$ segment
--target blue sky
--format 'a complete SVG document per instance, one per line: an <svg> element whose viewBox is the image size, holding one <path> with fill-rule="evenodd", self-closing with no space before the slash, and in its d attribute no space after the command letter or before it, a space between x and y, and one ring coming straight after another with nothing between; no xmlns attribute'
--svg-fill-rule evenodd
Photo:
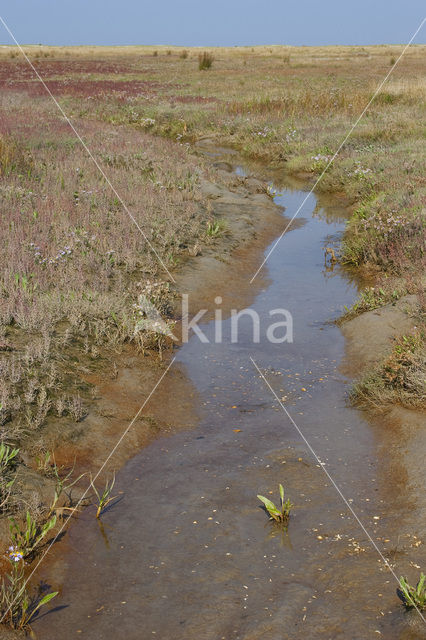
<svg viewBox="0 0 426 640"><path fill-rule="evenodd" d="M8 0L0 0L0 13L20 43L63 45L92 44L102 45L135 44L165 44L185 46L280 44L301 45L407 43L426 13L424 1L414 0L258 0L122 0ZM11 40L0 23L0 43L8 44ZM426 43L426 24L414 42Z"/></svg>

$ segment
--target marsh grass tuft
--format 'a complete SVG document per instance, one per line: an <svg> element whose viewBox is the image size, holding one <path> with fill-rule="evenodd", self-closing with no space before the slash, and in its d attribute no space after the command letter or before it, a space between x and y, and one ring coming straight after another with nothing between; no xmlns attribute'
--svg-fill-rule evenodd
<svg viewBox="0 0 426 640"><path fill-rule="evenodd" d="M278 523L287 524L289 519L291 510L294 505L291 503L290 499L284 499L284 489L282 484L279 484L280 502L280 507L277 507L272 501L265 497L261 495L257 495L258 499L262 502L266 510L270 517L270 519Z"/></svg>
<svg viewBox="0 0 426 640"><path fill-rule="evenodd" d="M210 53L205 51L205 52L199 54L198 61L198 66L199 70L207 70L211 68L213 64L214 58L214 56Z"/></svg>

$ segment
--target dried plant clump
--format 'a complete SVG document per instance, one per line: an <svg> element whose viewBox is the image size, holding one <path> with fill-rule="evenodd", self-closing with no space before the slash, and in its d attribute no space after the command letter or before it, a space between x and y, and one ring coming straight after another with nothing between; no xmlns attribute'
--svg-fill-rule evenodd
<svg viewBox="0 0 426 640"><path fill-rule="evenodd" d="M199 54L198 61L198 66L199 70L207 70L211 68L213 64L214 60L214 56L210 53L206 51L204 52Z"/></svg>

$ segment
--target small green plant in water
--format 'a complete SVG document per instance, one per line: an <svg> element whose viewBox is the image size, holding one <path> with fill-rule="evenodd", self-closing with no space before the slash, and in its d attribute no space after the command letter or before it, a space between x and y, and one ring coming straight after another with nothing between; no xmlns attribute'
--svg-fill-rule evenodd
<svg viewBox="0 0 426 640"><path fill-rule="evenodd" d="M26 516L26 526L24 530L21 530L21 528L13 518L10 518L10 530L13 548L25 558L34 553L50 530L56 525L56 515L54 515L43 524L38 524L32 517L28 510Z"/></svg>
<svg viewBox="0 0 426 640"><path fill-rule="evenodd" d="M30 628L30 622L41 607L47 604L56 596L58 592L52 592L47 594L42 597L38 596L31 597L28 593L26 586L27 582L25 578L22 557L14 556L10 555L9 559L12 565L11 572L4 577L0 586L0 611L2 622L11 628L21 630Z"/></svg>
<svg viewBox="0 0 426 640"><path fill-rule="evenodd" d="M425 574L422 572L416 587L410 585L403 576L399 580L401 594L404 604L407 609L415 608L419 610L422 610L426 608L426 583L425 585L426 578Z"/></svg>
<svg viewBox="0 0 426 640"><path fill-rule="evenodd" d="M279 483L280 501L280 507L277 507L272 501L265 497L257 494L258 499L261 500L269 515L271 520L273 520L279 523L287 523L289 519L291 510L294 505L291 502L288 498L284 501L284 490L283 486Z"/></svg>
<svg viewBox="0 0 426 640"><path fill-rule="evenodd" d="M105 509L116 497L111 495L115 482L115 472L110 482L107 479L104 490L102 494L99 492L94 484L92 477L90 482L97 499L98 505L97 507L96 518L100 518L100 517Z"/></svg>

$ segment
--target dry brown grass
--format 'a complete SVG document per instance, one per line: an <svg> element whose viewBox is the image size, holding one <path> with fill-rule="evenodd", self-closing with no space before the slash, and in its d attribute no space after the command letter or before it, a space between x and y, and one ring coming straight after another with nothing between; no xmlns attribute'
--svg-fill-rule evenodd
<svg viewBox="0 0 426 640"><path fill-rule="evenodd" d="M188 52L197 56L201 52L205 51L212 52L224 58L238 58L242 56L263 57L273 57L287 55L295 55L300 61L324 60L332 60L345 61L355 58L379 58L388 64L391 57L398 58L406 45L386 45L354 46L336 45L312 47L308 46L268 45L223 47L184 47ZM33 55L37 53L41 55L80 57L95 56L100 58L111 57L127 57L135 55L152 55L153 51L158 51L159 55L166 55L168 51L177 55L182 51L182 46L164 45L97 46L68 46L24 45L23 49L27 55ZM18 53L18 48L13 45L1 45L0 50L0 55L10 57L10 53ZM408 53L410 55L422 56L424 51L424 45L412 45Z"/></svg>

